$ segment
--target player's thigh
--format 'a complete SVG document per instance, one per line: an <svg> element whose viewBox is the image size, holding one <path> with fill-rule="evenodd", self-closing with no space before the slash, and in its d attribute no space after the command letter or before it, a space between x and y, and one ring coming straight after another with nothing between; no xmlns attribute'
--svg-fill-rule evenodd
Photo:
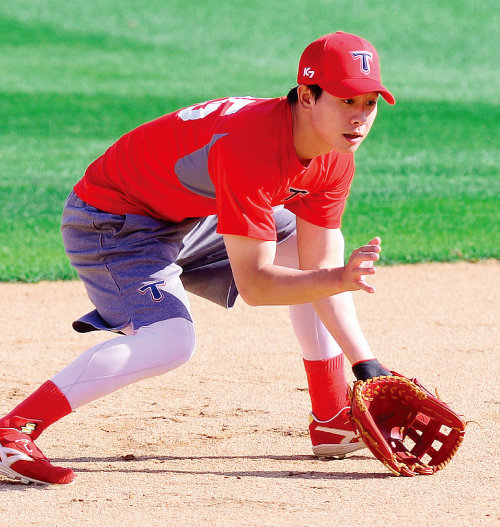
<svg viewBox="0 0 500 527"><path fill-rule="evenodd" d="M65 247L71 263L84 283L90 299L110 329L119 328L130 323L134 329L165 319L181 317L191 320L189 303L180 279L181 269L175 262L179 253L181 236L175 227L151 218L130 214L122 216L104 213L74 198L64 209L62 230Z"/></svg>
<svg viewBox="0 0 500 527"><path fill-rule="evenodd" d="M222 235L217 232L217 216L213 215L201 220L187 233L182 242L182 248L179 255L178 262L185 269L190 269L197 266L201 261L204 264L209 260L213 262L223 260L228 258ZM296 230L296 216L282 206L278 206L273 209L273 216L276 224L277 242L279 244L289 238Z"/></svg>
<svg viewBox="0 0 500 527"><path fill-rule="evenodd" d="M217 216L210 216L203 219L183 238L182 247L177 262L183 269L182 279L185 287L188 291L224 307L229 308L233 306L236 300L238 293L222 235L217 232ZM276 225L278 245L280 245L291 237L295 231L295 215L281 207L276 207L273 212Z"/></svg>

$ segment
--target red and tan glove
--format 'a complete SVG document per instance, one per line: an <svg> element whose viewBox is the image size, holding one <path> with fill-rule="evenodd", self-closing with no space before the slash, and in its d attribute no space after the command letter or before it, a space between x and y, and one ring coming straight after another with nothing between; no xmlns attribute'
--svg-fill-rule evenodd
<svg viewBox="0 0 500 527"><path fill-rule="evenodd" d="M352 417L363 441L374 455L390 470L397 475L412 476L419 474L431 475L445 467L457 451L463 440L466 422L446 404L426 389L415 379L411 380L393 371L393 376L376 377L365 381L355 381L351 394Z"/></svg>

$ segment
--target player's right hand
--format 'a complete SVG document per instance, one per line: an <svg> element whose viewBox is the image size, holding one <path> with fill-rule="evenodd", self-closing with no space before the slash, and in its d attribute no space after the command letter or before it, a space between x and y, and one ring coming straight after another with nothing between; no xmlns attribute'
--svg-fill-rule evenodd
<svg viewBox="0 0 500 527"><path fill-rule="evenodd" d="M342 270L342 281L346 291L362 290L368 293L374 293L376 288L365 281L366 276L375 274L376 270L372 263L379 259L381 250L381 239L376 237L367 244L353 251L350 256L349 260Z"/></svg>

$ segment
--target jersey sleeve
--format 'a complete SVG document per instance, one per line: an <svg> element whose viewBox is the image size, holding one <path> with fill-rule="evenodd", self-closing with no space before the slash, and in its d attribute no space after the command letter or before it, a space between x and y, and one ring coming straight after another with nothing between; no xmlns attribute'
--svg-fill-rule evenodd
<svg viewBox="0 0 500 527"><path fill-rule="evenodd" d="M245 236L265 240L276 240L276 227L273 215L273 191L279 183L279 172L274 166L273 162L266 163L251 154L259 149L253 148L251 144L245 144L243 148L229 138L225 138L216 144L210 153L209 168L217 196L218 232L222 234L231 234Z"/></svg>
<svg viewBox="0 0 500 527"><path fill-rule="evenodd" d="M289 203L285 203L285 207L299 217L315 225L333 229L341 227L341 220L344 211L354 175L355 169L353 156L350 155L343 158L334 166L328 165L325 169L328 175L324 189L309 194L303 198Z"/></svg>

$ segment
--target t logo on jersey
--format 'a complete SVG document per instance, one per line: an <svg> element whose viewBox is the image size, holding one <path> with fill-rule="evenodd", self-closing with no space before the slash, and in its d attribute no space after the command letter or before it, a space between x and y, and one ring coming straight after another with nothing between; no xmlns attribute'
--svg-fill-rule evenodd
<svg viewBox="0 0 500 527"><path fill-rule="evenodd" d="M163 294L159 288L165 285L165 281L161 280L156 282L145 284L137 290L143 295L149 290L150 294L153 301L158 302L163 299Z"/></svg>
<svg viewBox="0 0 500 527"><path fill-rule="evenodd" d="M359 51L350 51L350 55L352 56L354 60L360 60L360 68L362 73L366 74L370 74L370 63L373 59L373 54L370 52L361 50Z"/></svg>
<svg viewBox="0 0 500 527"><path fill-rule="evenodd" d="M303 196L307 195L309 192L306 190L297 189L292 187L289 187L288 191L291 195L285 198L285 201L290 200L300 195Z"/></svg>

